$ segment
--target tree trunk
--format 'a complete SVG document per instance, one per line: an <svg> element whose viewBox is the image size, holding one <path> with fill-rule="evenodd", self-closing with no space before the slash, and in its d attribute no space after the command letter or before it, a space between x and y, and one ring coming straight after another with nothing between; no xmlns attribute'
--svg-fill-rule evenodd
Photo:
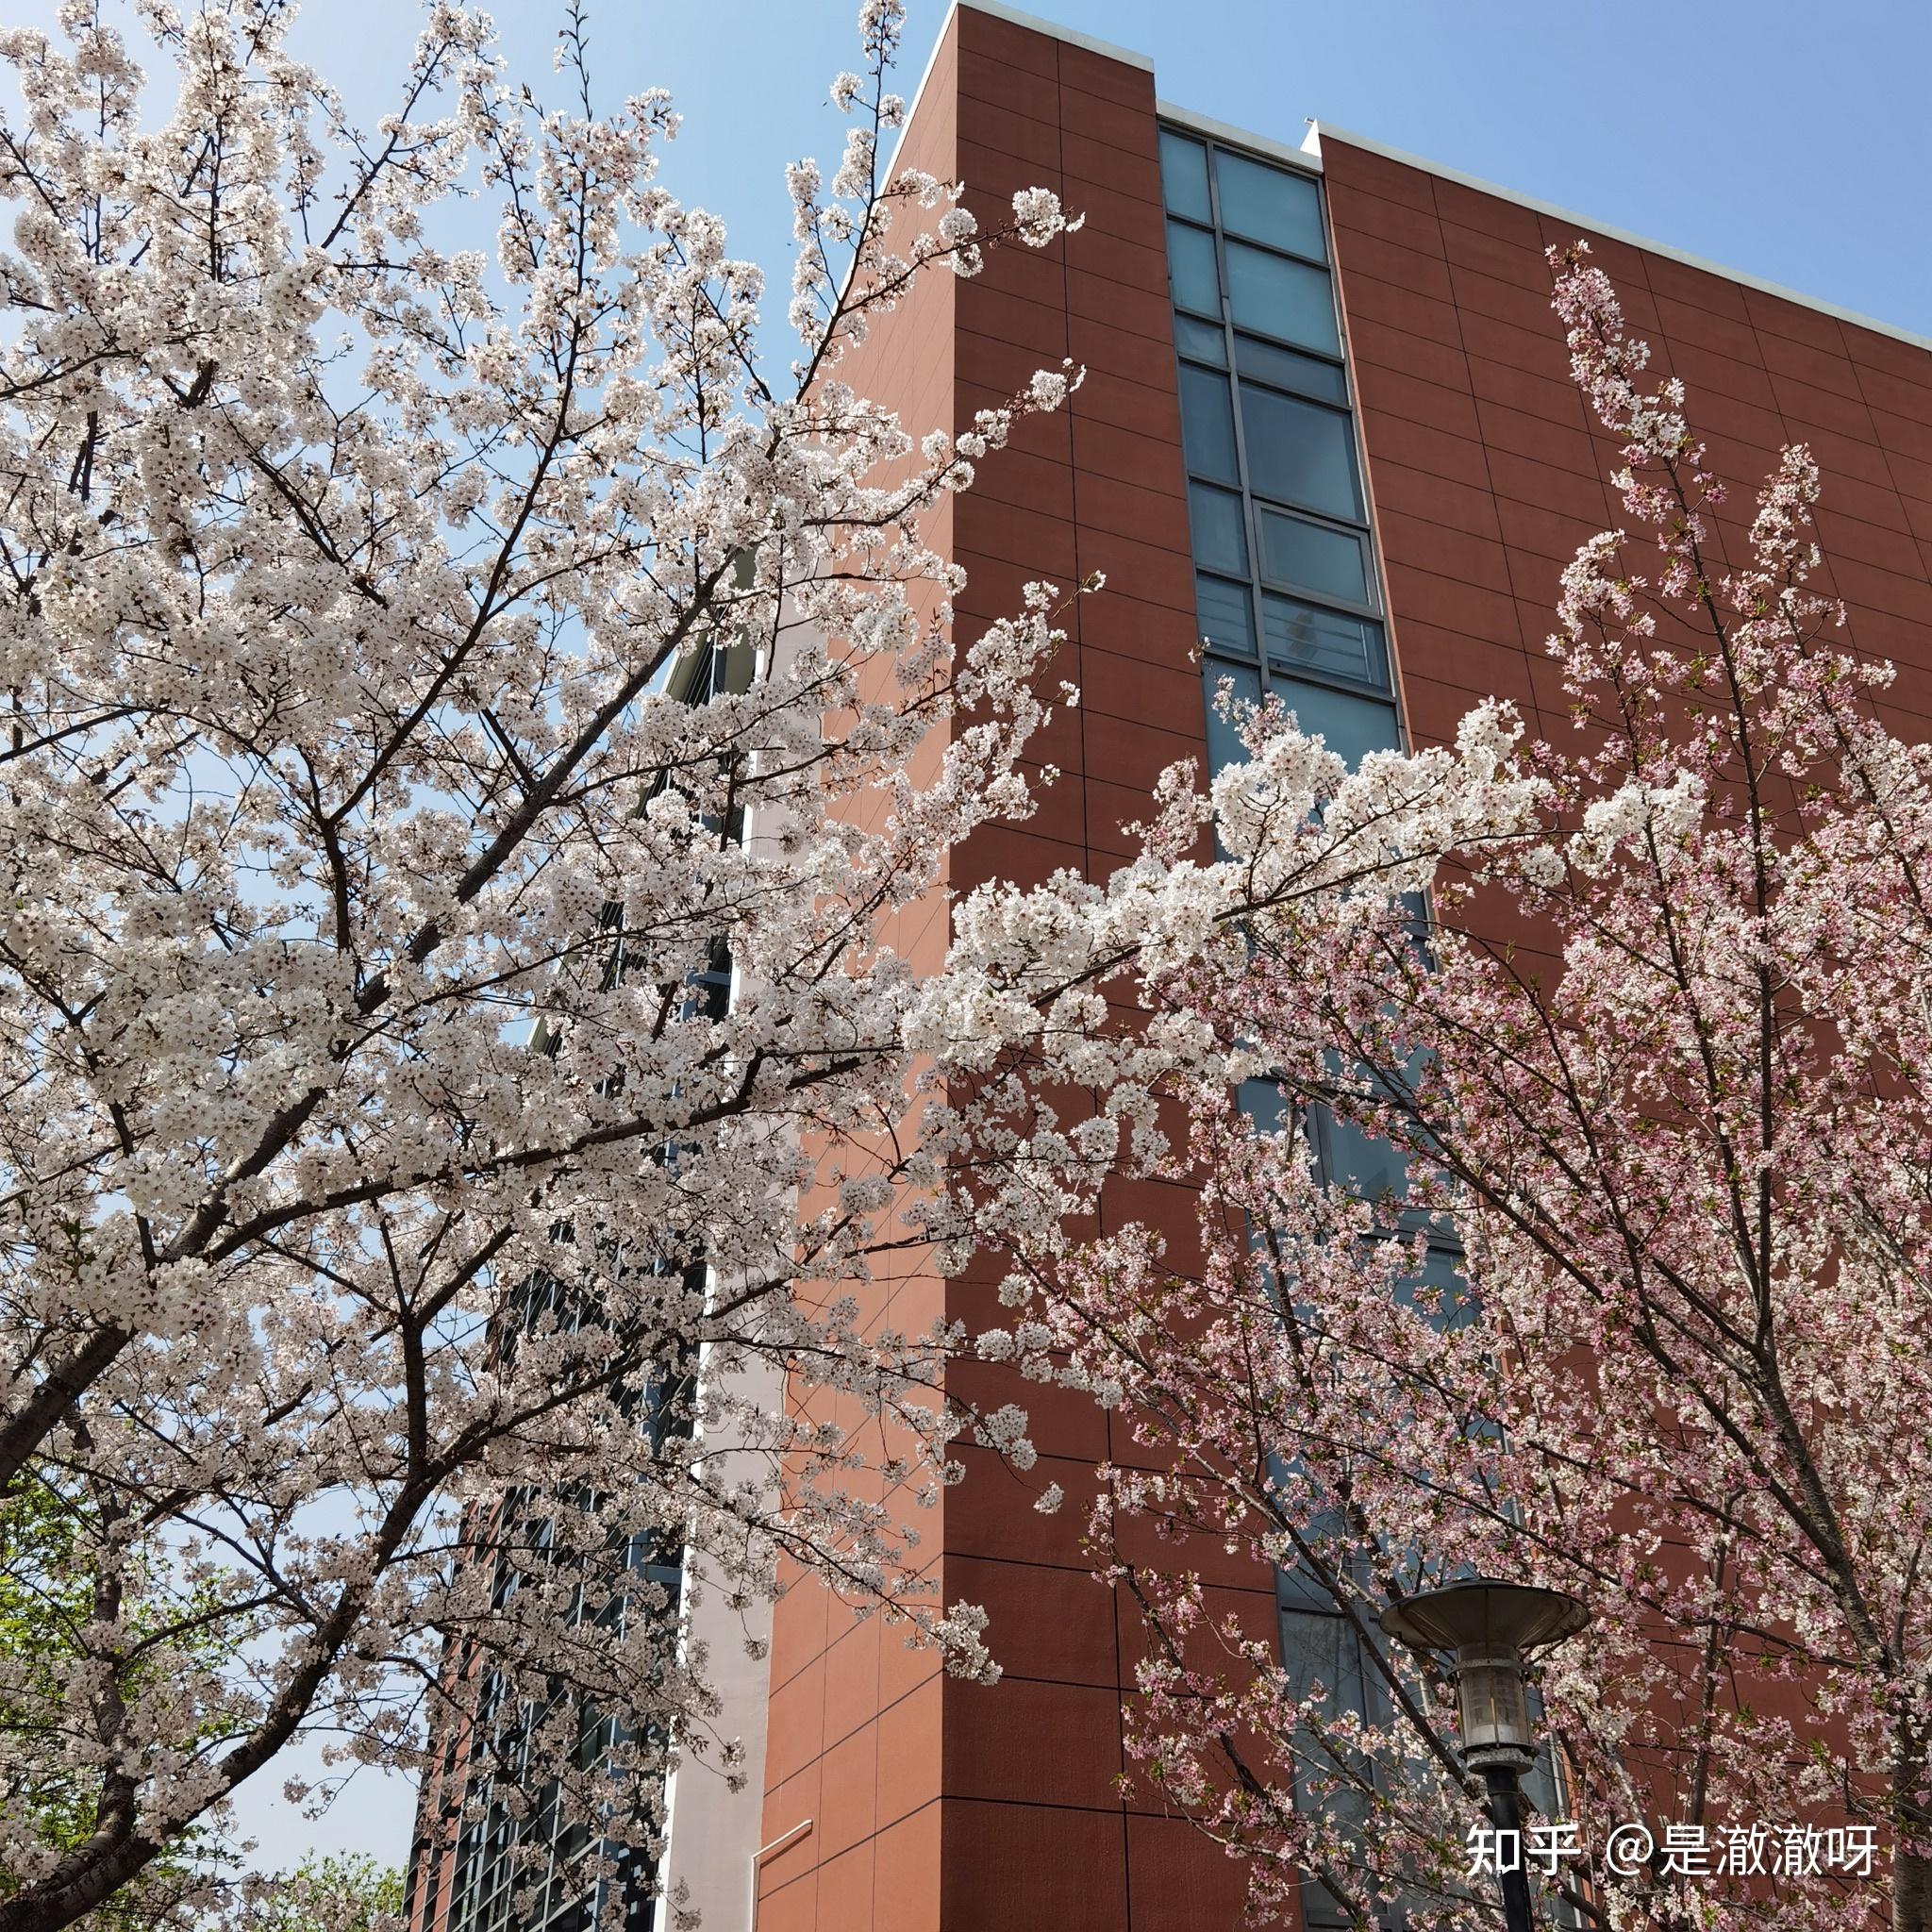
<svg viewBox="0 0 1932 1932"><path fill-rule="evenodd" d="M1932 1857L1902 1851L1895 1853L1892 1875L1892 1932L1932 1932Z"/></svg>

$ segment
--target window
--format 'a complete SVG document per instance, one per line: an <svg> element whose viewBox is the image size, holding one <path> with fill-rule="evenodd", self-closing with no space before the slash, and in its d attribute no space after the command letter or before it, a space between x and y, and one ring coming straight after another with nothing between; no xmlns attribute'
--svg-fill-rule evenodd
<svg viewBox="0 0 1932 1932"><path fill-rule="evenodd" d="M1190 522L1194 558L1203 568L1246 576L1248 564L1242 499L1238 492L1192 483L1189 491Z"/></svg>
<svg viewBox="0 0 1932 1932"><path fill-rule="evenodd" d="M1225 245L1227 290L1231 318L1238 326L1340 357L1341 347L1331 286L1327 271L1231 240Z"/></svg>
<svg viewBox="0 0 1932 1932"><path fill-rule="evenodd" d="M1180 375L1184 451L1189 471L1193 475L1238 486L1240 479L1233 414L1227 377L1210 371L1183 365Z"/></svg>
<svg viewBox="0 0 1932 1932"><path fill-rule="evenodd" d="M1380 625L1368 620L1291 598L1264 592L1262 599L1262 635L1272 671L1292 675L1312 671L1379 691L1387 688L1388 676Z"/></svg>
<svg viewBox="0 0 1932 1932"><path fill-rule="evenodd" d="M1220 282L1212 232L1172 220L1168 225L1169 274L1175 308L1219 320L1221 313Z"/></svg>
<svg viewBox="0 0 1932 1932"><path fill-rule="evenodd" d="M1346 414L1243 381L1241 385L1241 410L1248 455L1248 484L1253 492L1346 520L1359 521L1362 513L1351 418Z"/></svg>
<svg viewBox="0 0 1932 1932"><path fill-rule="evenodd" d="M1323 401L1345 407L1348 401L1344 372L1340 364L1239 333L1234 338L1235 365L1241 375ZM1219 360L1224 352L1218 330L1213 358ZM1190 348L1185 353L1199 353Z"/></svg>
<svg viewBox="0 0 1932 1932"><path fill-rule="evenodd" d="M1207 151L1201 142L1164 128L1160 136L1160 165L1166 205L1171 211L1206 225L1212 222L1208 185Z"/></svg>
<svg viewBox="0 0 1932 1932"><path fill-rule="evenodd" d="M1401 743L1392 674L1359 468L1319 184L1309 175L1171 128L1161 131L1161 153L1190 510L1210 757L1216 767L1242 755L1233 729L1211 709L1219 680L1231 675L1242 699L1274 695L1352 765L1369 751Z"/></svg>
<svg viewBox="0 0 1932 1932"><path fill-rule="evenodd" d="M1215 175L1220 196L1222 224L1228 232L1319 261L1326 259L1319 189L1311 178L1266 164L1226 149L1216 148Z"/></svg>
<svg viewBox="0 0 1932 1932"><path fill-rule="evenodd" d="M1372 605L1374 600L1365 535L1357 531L1339 529L1263 508L1257 511L1263 579L1357 605Z"/></svg>

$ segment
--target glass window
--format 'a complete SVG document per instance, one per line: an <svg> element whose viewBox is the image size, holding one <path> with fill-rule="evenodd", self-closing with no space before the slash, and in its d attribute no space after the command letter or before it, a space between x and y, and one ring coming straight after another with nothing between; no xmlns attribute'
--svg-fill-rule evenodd
<svg viewBox="0 0 1932 1932"><path fill-rule="evenodd" d="M1358 604L1374 602L1369 584L1364 538L1354 532L1334 529L1265 508L1258 512L1263 577L1321 594Z"/></svg>
<svg viewBox="0 0 1932 1932"><path fill-rule="evenodd" d="M1339 363L1329 362L1251 337L1237 335L1234 358L1239 371L1274 385L1340 405L1346 405L1348 399L1344 371ZM1218 352L1213 359L1221 361L1224 357Z"/></svg>
<svg viewBox="0 0 1932 1932"><path fill-rule="evenodd" d="M1203 665L1207 713L1206 722L1209 774L1218 772L1231 764L1245 762L1249 755L1238 737L1235 723L1223 715L1217 702L1220 686L1224 680L1231 683L1236 703L1257 704L1260 691L1258 674L1252 669L1208 658Z"/></svg>
<svg viewBox="0 0 1932 1932"><path fill-rule="evenodd" d="M1216 178L1220 193L1222 223L1227 231L1320 260L1326 259L1319 192L1312 179L1220 149L1216 156Z"/></svg>
<svg viewBox="0 0 1932 1932"><path fill-rule="evenodd" d="M1389 684L1381 626L1372 621L1266 591L1262 598L1263 633L1271 664L1290 673L1305 670L1387 691Z"/></svg>
<svg viewBox="0 0 1932 1932"><path fill-rule="evenodd" d="M1234 485L1239 484L1232 407L1227 377L1213 372L1184 365L1180 372L1184 452L1189 471Z"/></svg>
<svg viewBox="0 0 1932 1932"><path fill-rule="evenodd" d="M1340 340L1327 271L1231 241L1226 243L1226 267L1230 309L1236 325L1339 357Z"/></svg>
<svg viewBox="0 0 1932 1932"><path fill-rule="evenodd" d="M1297 505L1347 521L1360 521L1361 509L1350 419L1343 414L1242 382L1241 391L1242 425L1246 441L1250 487L1258 494ZM1194 372L1182 371L1185 412L1188 376Z"/></svg>
<svg viewBox="0 0 1932 1932"><path fill-rule="evenodd" d="M1219 319L1221 313L1220 290L1212 232L1172 220L1168 225L1169 267L1174 301L1177 307Z"/></svg>
<svg viewBox="0 0 1932 1932"><path fill-rule="evenodd" d="M1160 132L1160 167L1166 204L1170 210L1204 224L1211 223L1206 150L1200 142L1165 129Z"/></svg>
<svg viewBox="0 0 1932 1932"><path fill-rule="evenodd" d="M1271 1135L1284 1132L1290 1124L1287 1099L1279 1083L1269 1079L1253 1078L1241 1082L1238 1091L1238 1103L1242 1112L1253 1122L1258 1134Z"/></svg>
<svg viewBox="0 0 1932 1932"><path fill-rule="evenodd" d="M1241 497L1238 494L1191 482L1189 491L1190 522L1192 554L1197 563L1206 569L1245 575L1248 570L1247 550Z"/></svg>
<svg viewBox="0 0 1932 1932"><path fill-rule="evenodd" d="M1405 1154L1387 1140L1371 1136L1359 1125L1341 1117L1325 1106L1316 1108L1324 1184L1342 1188L1354 1197L1374 1204L1391 1196L1398 1200L1407 1195L1407 1161Z"/></svg>
<svg viewBox="0 0 1932 1932"><path fill-rule="evenodd" d="M1317 735L1353 769L1367 752L1398 746L1396 716L1392 706L1292 679L1279 679L1273 685L1286 708L1294 713L1300 728L1308 735Z"/></svg>
<svg viewBox="0 0 1932 1932"><path fill-rule="evenodd" d="M1397 1300L1405 1305L1422 1307L1435 1326L1448 1333L1467 1327L1475 1318L1475 1303L1464 1271L1464 1261L1459 1250L1431 1242L1421 1271L1407 1275L1397 1290Z"/></svg>
<svg viewBox="0 0 1932 1932"><path fill-rule="evenodd" d="M1177 312L1174 319L1177 350L1183 355L1224 366L1227 359L1224 333L1220 325L1203 322Z"/></svg>
<svg viewBox="0 0 1932 1932"><path fill-rule="evenodd" d="M1197 620L1200 635L1220 647L1251 658L1257 656L1248 587L1197 573Z"/></svg>

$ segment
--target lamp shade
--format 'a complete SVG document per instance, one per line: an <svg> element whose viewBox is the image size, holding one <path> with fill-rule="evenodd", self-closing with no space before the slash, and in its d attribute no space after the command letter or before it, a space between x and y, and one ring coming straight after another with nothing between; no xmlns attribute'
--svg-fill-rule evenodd
<svg viewBox="0 0 1932 1932"><path fill-rule="evenodd" d="M1382 1611L1379 1621L1386 1633L1414 1648L1445 1651L1475 1646L1506 1648L1519 1652L1541 1648L1577 1634L1591 1622L1589 1610L1573 1595L1539 1587L1475 1578L1422 1592Z"/></svg>
<svg viewBox="0 0 1932 1932"><path fill-rule="evenodd" d="M1474 1578L1421 1593L1385 1610L1379 1620L1388 1634L1416 1649L1454 1653L1463 1757L1475 1770L1491 1765L1527 1765L1535 1752L1524 1678L1524 1651L1545 1647L1578 1633L1591 1619L1580 1601L1559 1591Z"/></svg>

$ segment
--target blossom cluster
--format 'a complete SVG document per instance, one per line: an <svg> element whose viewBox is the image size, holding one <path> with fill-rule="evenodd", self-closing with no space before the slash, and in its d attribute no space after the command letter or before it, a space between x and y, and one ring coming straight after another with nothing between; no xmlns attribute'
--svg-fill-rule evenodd
<svg viewBox="0 0 1932 1932"><path fill-rule="evenodd" d="M0 646L9 725L0 752L0 1536L29 1484L59 1496L98 1605L66 1680L0 1661L0 1813L58 1783L94 1824L9 1845L0 1924L53 1932L115 1901L191 1916L221 1902L155 1863L309 1732L327 1733L329 1762L421 1763L427 1720L558 1766L558 1806L608 1847L656 1843L669 1752L743 1778L688 1617L704 1591L743 1609L800 1572L895 1622L969 1677L993 1674L975 1606L941 1607L917 1529L972 1433L1018 1462L1031 1454L1016 1412L975 1418L942 1389L949 1333L880 1324L864 1304L872 1253L908 1240L898 1212L921 1177L890 1149L914 1096L912 980L887 936L974 826L1032 808L1020 752L1048 712L1035 686L1058 640L1052 590L956 651L958 572L927 541L929 522L1029 413L1059 406L1080 372L1050 369L961 434L904 425L852 375L869 325L932 272L972 274L994 247L1043 247L1073 224L1045 192L982 228L953 184L883 168L879 138L906 116L887 84L904 9L866 0L860 68L831 90L851 128L836 175L792 167L795 360L774 368L758 334L764 276L658 173L677 117L657 91L598 112L581 30L567 14L555 105L506 70L482 13L450 0L430 6L379 141L358 134L332 87L291 52L282 0L215 0L196 8L63 7L60 31L0 34L23 103L0 137L10 239L0 258Z"/></svg>
<svg viewBox="0 0 1932 1932"><path fill-rule="evenodd" d="M944 1069L950 1190L931 1219L958 1259L990 1249L1004 1280L976 1348L1115 1410L1137 1448L1100 1470L1088 1544L1147 1627L1124 1735L1133 1774L1244 1859L1256 1915L1292 1914L1311 1884L1351 1923L1463 1928L1493 1922L1493 1878L1472 1879L1462 1847L1486 1820L1460 1762L1442 1660L1391 1648L1378 1616L1414 1591L1476 1574L1543 1583L1580 1597L1595 1621L1538 1666L1560 1785L1538 1798L1580 1854L1533 1876L1597 1925L1734 1931L1932 1924L1932 1121L1923 1078L1932 1049L1932 749L1893 738L1871 705L1890 670L1855 647L1840 606L1815 589L1817 461L1788 448L1738 522L1672 377L1653 384L1608 281L1581 246L1554 254L1555 298L1584 398L1622 445L1624 528L1591 539L1564 574L1551 648L1575 706L1572 746L1531 742L1511 706L1478 705L1449 747L1368 754L1354 770L1272 708L1224 704L1244 754L1208 779L1184 767L1164 777L1139 857L1108 879L985 888L957 910L955 970L917 1008L914 1036ZM1875 1857L1691 1866L1687 1844L1612 1862L1616 1822L1673 1807L1689 1834L1740 1818L1807 1819ZM1111 1208L1106 1185L1122 1173L1192 1188L1197 1224L1148 1225Z"/></svg>

